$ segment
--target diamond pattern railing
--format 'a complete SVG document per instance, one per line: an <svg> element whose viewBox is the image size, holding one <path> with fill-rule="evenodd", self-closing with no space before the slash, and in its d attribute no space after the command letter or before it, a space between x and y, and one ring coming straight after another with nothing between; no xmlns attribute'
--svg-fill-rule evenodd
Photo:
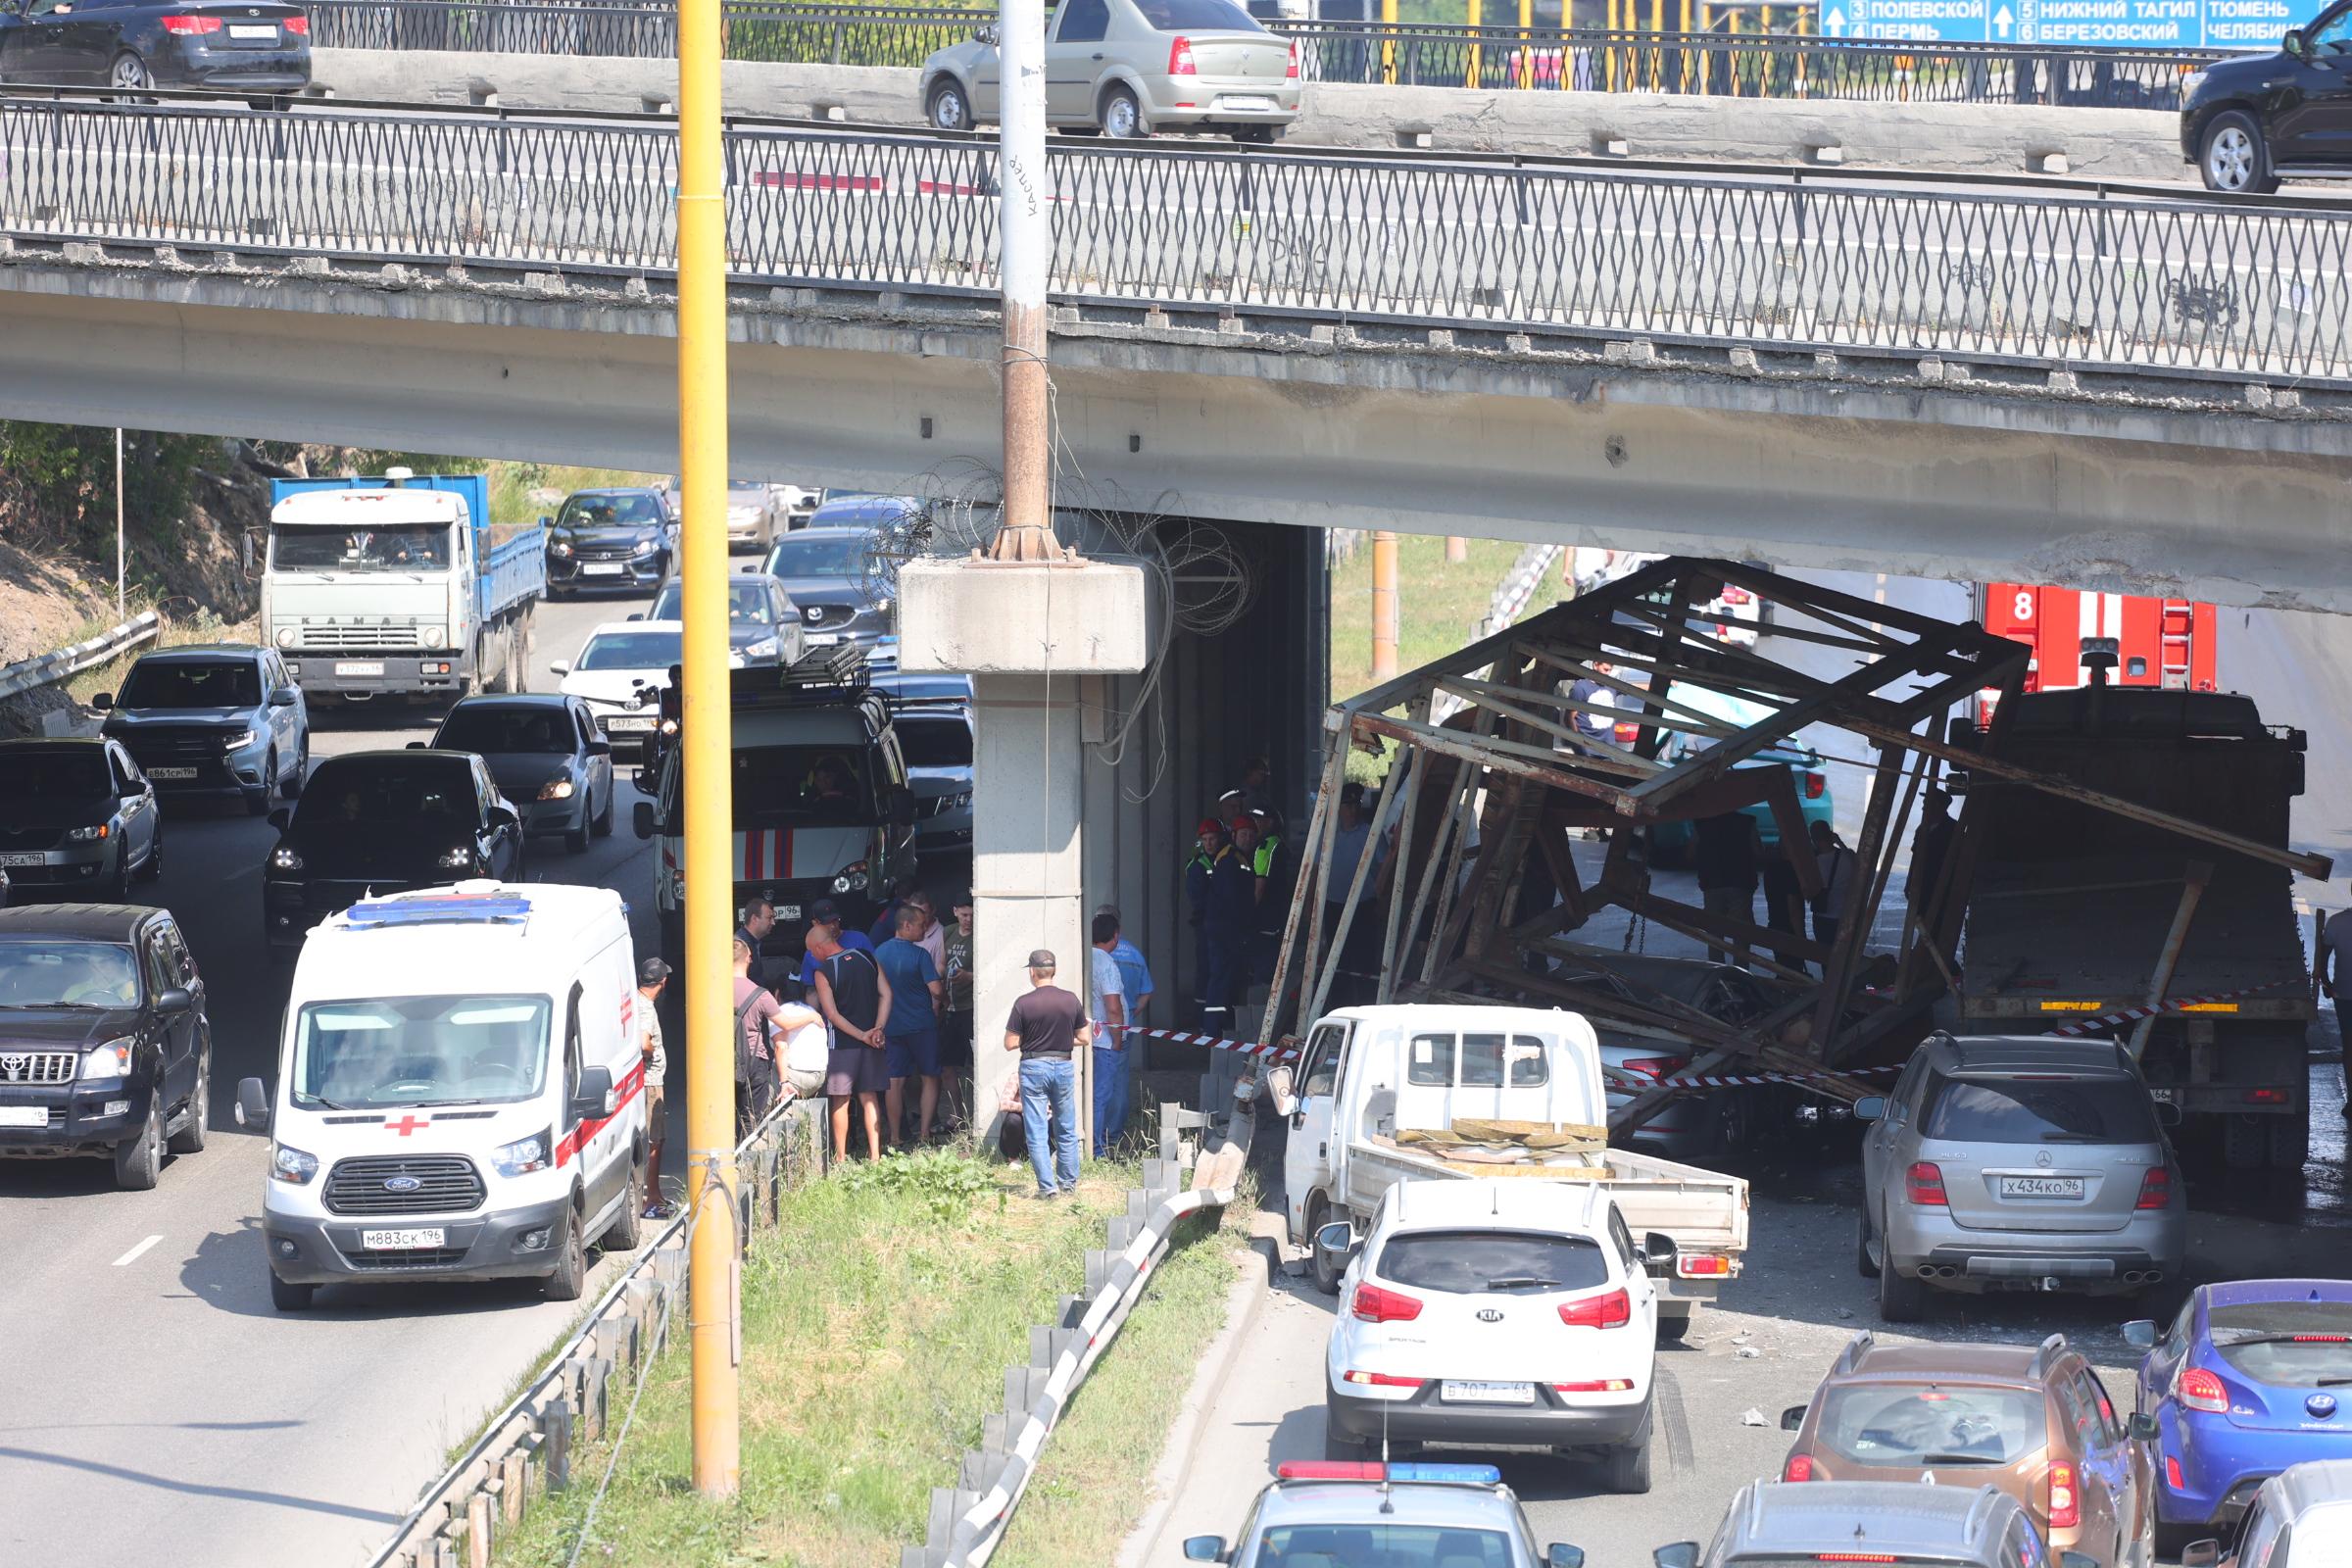
<svg viewBox="0 0 2352 1568"><path fill-rule="evenodd" d="M2352 205L1891 183L1704 177L1575 165L1298 155L1188 146L1057 142L1053 153L1055 294L1062 300L1312 314L1325 318L1994 359L2056 367L2183 371L2264 379L2352 377L2346 303ZM484 115L290 114L0 99L0 232L437 264L457 262L662 275L673 268L673 140L659 122ZM746 282L994 293L996 246L993 146L977 139L734 124L728 134L730 250L736 276Z"/></svg>
<svg viewBox="0 0 2352 1568"><path fill-rule="evenodd" d="M1337 83L1751 96L1814 100L2016 104L2178 110L2182 75L2222 51L2036 46L1826 37L1803 34L1402 25L1339 22L1273 22L1271 28L1298 40L1302 76ZM315 46L329 48L675 58L675 6L574 0L309 0ZM996 19L993 8L797 4L785 0L725 0L724 47L729 60L913 68Z"/></svg>

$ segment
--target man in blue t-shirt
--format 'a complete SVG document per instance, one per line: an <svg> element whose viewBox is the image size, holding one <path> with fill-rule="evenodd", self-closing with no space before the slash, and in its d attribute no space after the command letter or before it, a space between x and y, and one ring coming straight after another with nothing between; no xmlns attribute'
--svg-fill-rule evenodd
<svg viewBox="0 0 2352 1568"><path fill-rule="evenodd" d="M843 918L836 905L830 899L820 899L809 905L808 917L811 929L824 927L834 947L873 954L874 946L863 932L843 929ZM810 953L805 951L798 974L804 994L811 993L820 961Z"/></svg>
<svg viewBox="0 0 2352 1568"><path fill-rule="evenodd" d="M894 1003L885 1026L888 1083L884 1110L893 1143L903 1143L906 1079L920 1078L917 1140L928 1142L938 1103L941 1066L937 1009L943 993L943 979L936 964L920 941L928 917L920 908L902 905L897 920L896 935L876 949L876 960L889 983Z"/></svg>

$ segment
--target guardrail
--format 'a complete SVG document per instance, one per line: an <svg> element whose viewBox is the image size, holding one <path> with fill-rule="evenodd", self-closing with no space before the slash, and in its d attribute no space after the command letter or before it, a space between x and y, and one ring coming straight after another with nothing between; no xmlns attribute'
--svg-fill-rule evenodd
<svg viewBox="0 0 2352 1568"><path fill-rule="evenodd" d="M2177 110L2182 74L2226 52L1853 39L1795 33L1392 25L1376 23L1274 23L1271 29L1298 40L1302 77L1336 83L1751 96L1805 100L1966 103ZM665 4L511 3L507 0L309 0L315 47L667 59L676 55L676 12ZM913 68L996 19L994 11L892 6L800 6L731 0L722 7L725 57L735 61Z"/></svg>
<svg viewBox="0 0 2352 1568"><path fill-rule="evenodd" d="M2352 204L2202 197L2069 183L1771 172L1736 179L1561 160L1291 153L1193 145L1063 142L1052 150L1053 287L1061 303L1323 319L1354 332L1374 323L1723 345L2265 381L2352 379ZM241 110L0 99L0 234L293 254L314 270L337 260L647 276L674 270L674 135L643 118L465 114L254 116ZM998 256L994 143L974 136L737 124L725 137L729 254L736 282L992 299Z"/></svg>
<svg viewBox="0 0 2352 1568"><path fill-rule="evenodd" d="M368 1568L447 1568L490 1562L497 1539L522 1519L532 1497L571 1488L573 1446L600 1438L613 1418L611 1403L615 1387L641 1383L685 1297L692 1213L683 1213L648 1242L539 1376L485 1425L481 1436L432 1484L372 1558ZM748 1240L777 1219L779 1192L823 1163L822 1103L796 1100L776 1108L735 1149L739 1235Z"/></svg>
<svg viewBox="0 0 2352 1568"><path fill-rule="evenodd" d="M160 619L156 612L150 610L103 633L68 647L0 667L0 700L69 678L75 673L110 662L130 649L157 638L160 632Z"/></svg>

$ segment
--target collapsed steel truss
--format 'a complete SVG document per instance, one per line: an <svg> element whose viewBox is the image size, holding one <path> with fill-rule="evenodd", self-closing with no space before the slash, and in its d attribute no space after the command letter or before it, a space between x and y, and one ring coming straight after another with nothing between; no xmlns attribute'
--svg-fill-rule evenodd
<svg viewBox="0 0 2352 1568"><path fill-rule="evenodd" d="M1690 1074L1761 1070L1801 1074L1824 1093L1850 1100L1867 1091L1839 1070L1905 1050L1924 1030L1928 1006L1947 987L1976 843L1976 796L1967 797L1933 888L1913 889L1896 955L1865 956L1915 798L1946 768L1967 769L2149 820L2209 844L2308 871L2303 858L1998 761L2007 702L1999 702L1981 749L1949 742L1944 716L1981 690L2015 696L2030 657L2020 643L1728 562L1671 557L1335 707L1327 713L1327 761L1305 835L1305 873L1285 929L1260 1038L1320 1015L1347 958L1368 974L1375 1001L1512 997L1598 1015L1615 1027L1687 1045ZM1646 829L1765 807L1805 899L1823 892L1791 767L1766 755L1809 725L1831 725L1874 749L1869 795L1832 942L1711 913L1651 890ZM1739 949L1779 1001L1764 1016L1736 1027L1628 979L1621 992L1561 976L1531 956L1607 972L1611 952L1568 937L1610 906L1724 951ZM1332 852L1348 751L1389 752L1393 762L1369 830L1375 845L1396 830L1386 904L1363 915L1375 853L1359 853L1348 886L1332 884ZM1852 666L1832 678L1718 638L1704 609L1729 588L1754 596L1775 639ZM1539 858L1559 895L1556 905L1513 921L1522 882ZM1600 831L1608 844L1599 876L1587 882L1570 848L1576 831ZM1648 1119L1672 1091L1649 1088L1610 1117L1619 1132ZM1639 727L1627 746L1589 737L1576 726L1580 713ZM1610 701L1578 701L1571 687L1592 681ZM1357 918L1378 919L1377 943L1352 929ZM1763 713L1742 727L1722 715Z"/></svg>

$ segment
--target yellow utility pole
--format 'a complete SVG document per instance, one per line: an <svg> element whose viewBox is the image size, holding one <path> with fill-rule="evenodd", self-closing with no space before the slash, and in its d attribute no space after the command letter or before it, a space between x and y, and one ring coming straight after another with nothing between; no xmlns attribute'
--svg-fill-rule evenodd
<svg viewBox="0 0 2352 1568"><path fill-rule="evenodd" d="M1391 680L1397 674L1397 646L1399 625L1397 576L1397 534L1392 531L1375 531L1372 544L1373 611L1372 645L1372 676L1375 681Z"/></svg>
<svg viewBox="0 0 2352 1568"><path fill-rule="evenodd" d="M1396 44L1395 35L1398 18L1398 0L1381 0L1381 17L1386 32L1382 46L1383 84L1394 85L1396 80Z"/></svg>
<svg viewBox="0 0 2352 1568"><path fill-rule="evenodd" d="M1661 89L1662 50L1657 39L1663 31L1663 0L1650 0L1649 21L1649 90L1654 93Z"/></svg>
<svg viewBox="0 0 2352 1568"><path fill-rule="evenodd" d="M1474 40L1470 45L1465 83L1466 87L1475 88L1481 85L1481 73L1483 62L1483 46ZM1483 0L1467 0L1467 24L1475 37L1476 30L1483 24Z"/></svg>
<svg viewBox="0 0 2352 1568"><path fill-rule="evenodd" d="M1679 60L1677 92L1688 93L1691 85L1690 56L1687 41L1692 27L1692 0L1680 0L1678 30L1687 42L1678 52Z"/></svg>
<svg viewBox="0 0 2352 1568"><path fill-rule="evenodd" d="M678 335L681 488L684 507L682 553L681 763L684 771L685 1071L688 1104L693 1482L706 1498L733 1498L740 1487L739 1391L735 1350L739 1315L733 1102L729 628L725 508L727 487L726 253L720 68L722 28L720 0L679 0Z"/></svg>
<svg viewBox="0 0 2352 1568"><path fill-rule="evenodd" d="M1616 91L1617 61L1616 56L1616 36L1620 28L1620 0L1606 0L1605 23L1603 91ZM1632 4L1634 0L1622 0L1622 4Z"/></svg>

